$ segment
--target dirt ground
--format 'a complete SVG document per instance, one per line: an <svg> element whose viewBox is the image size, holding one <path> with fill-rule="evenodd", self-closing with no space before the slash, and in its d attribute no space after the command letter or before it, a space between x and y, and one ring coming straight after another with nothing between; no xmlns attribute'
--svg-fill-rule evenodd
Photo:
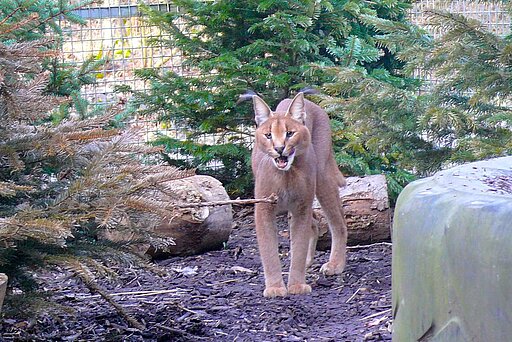
<svg viewBox="0 0 512 342"><path fill-rule="evenodd" d="M39 277L44 287L51 292L53 300L62 305L65 310L55 314L44 314L31 321L4 318L0 323L1 341L259 341L391 341L391 244L383 243L365 247L353 247L349 249L346 270L342 276L325 277L319 274L320 265L328 259L328 252L318 252L314 264L308 273L308 280L313 289L312 294L273 299L263 299L263 274L257 250L252 211L244 208L235 214L236 225L225 249L191 257L176 257L158 262L168 273L162 276L140 268L116 268L116 276L97 280L133 318L146 327L142 330L135 329L109 304L98 295L92 294L82 282L65 270L55 270ZM285 218L280 218L280 247L285 272L289 264L288 255L289 245Z"/></svg>

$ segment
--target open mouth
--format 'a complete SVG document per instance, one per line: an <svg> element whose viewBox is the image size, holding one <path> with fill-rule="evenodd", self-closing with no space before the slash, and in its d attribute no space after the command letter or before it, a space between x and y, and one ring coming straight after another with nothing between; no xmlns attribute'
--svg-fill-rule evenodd
<svg viewBox="0 0 512 342"><path fill-rule="evenodd" d="M277 168L281 170L285 171L289 170L293 162L294 158L294 154L295 150L293 148L288 156L284 156L282 155L274 159L274 162Z"/></svg>
<svg viewBox="0 0 512 342"><path fill-rule="evenodd" d="M276 166L280 169L285 169L288 165L288 157L284 156L280 156L280 157L274 159Z"/></svg>

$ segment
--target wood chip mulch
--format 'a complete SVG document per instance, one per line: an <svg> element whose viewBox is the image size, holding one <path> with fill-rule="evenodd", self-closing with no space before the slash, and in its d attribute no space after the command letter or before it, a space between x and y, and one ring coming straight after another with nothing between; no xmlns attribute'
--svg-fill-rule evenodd
<svg viewBox="0 0 512 342"><path fill-rule="evenodd" d="M320 265L328 259L328 252L317 252L315 263L308 273L308 280L314 291L309 295L270 299L263 298L263 273L257 250L252 211L245 208L235 213L236 224L231 237L224 249L190 257L177 257L157 262L168 274L161 276L139 267L114 267L116 277L99 277L95 280L134 318L146 327L142 330L133 328L118 314L116 310L98 295L91 293L83 283L66 270L56 269L41 274L38 280L64 310L51 310L29 321L21 319L3 317L0 321L0 341L259 341L391 341L391 244L383 243L349 249L347 266L343 275L326 277L319 274ZM286 220L282 217L279 221L280 231L280 250L285 272L289 264Z"/></svg>

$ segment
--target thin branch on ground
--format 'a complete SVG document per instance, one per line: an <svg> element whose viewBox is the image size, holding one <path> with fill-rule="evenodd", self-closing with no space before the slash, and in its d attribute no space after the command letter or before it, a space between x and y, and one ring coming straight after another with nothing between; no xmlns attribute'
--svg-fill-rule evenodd
<svg viewBox="0 0 512 342"><path fill-rule="evenodd" d="M389 247L392 246L392 243L388 242L379 242L371 244L363 245L347 246L347 249L352 250L356 250L378 246L385 246Z"/></svg>
<svg viewBox="0 0 512 342"><path fill-rule="evenodd" d="M389 313L393 310L392 309L388 309L383 311L375 313L359 319L361 321L376 317L382 315Z"/></svg>
<svg viewBox="0 0 512 342"><path fill-rule="evenodd" d="M362 290L362 288L358 288L352 295L350 298L349 297L345 303L348 303L353 300L358 293Z"/></svg>
<svg viewBox="0 0 512 342"><path fill-rule="evenodd" d="M67 263L72 266L75 271L75 273L84 283L91 292L99 294L102 298L112 306L123 319L127 321L130 326L137 329L142 331L146 329L144 325L131 316L123 307L112 298L112 296L102 289L100 287L92 278L89 274L87 267L84 267L79 261L77 261Z"/></svg>
<svg viewBox="0 0 512 342"><path fill-rule="evenodd" d="M186 208L207 207L205 206L211 207L227 205L250 205L258 203L262 203L277 204L278 196L275 194L271 194L270 196L259 199L244 199L217 201L205 202L193 203L189 203L173 204L172 206L176 208Z"/></svg>

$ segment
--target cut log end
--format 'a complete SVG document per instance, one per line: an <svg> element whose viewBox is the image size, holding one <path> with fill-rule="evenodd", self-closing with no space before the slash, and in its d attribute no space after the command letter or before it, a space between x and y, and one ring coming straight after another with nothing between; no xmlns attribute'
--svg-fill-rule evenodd
<svg viewBox="0 0 512 342"><path fill-rule="evenodd" d="M384 175L373 175L362 177L347 177L347 187L340 189L340 196L343 202L343 207L347 223L348 233L348 245L366 244L384 241L389 241L391 238L391 209L389 203L386 179ZM326 218L318 202L315 200L313 207L314 215L318 225L319 233L319 239L317 245L317 250L326 250L330 248L330 235Z"/></svg>

